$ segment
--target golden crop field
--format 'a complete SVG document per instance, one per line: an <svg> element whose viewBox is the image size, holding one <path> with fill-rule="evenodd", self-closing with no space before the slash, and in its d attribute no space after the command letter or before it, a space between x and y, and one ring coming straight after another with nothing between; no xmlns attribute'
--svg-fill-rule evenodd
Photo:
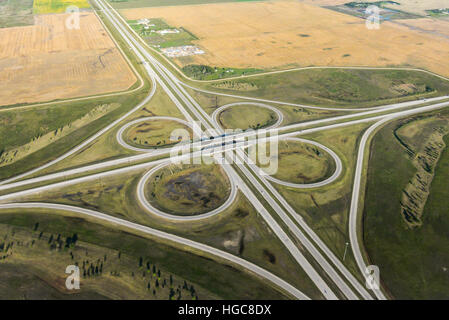
<svg viewBox="0 0 449 320"><path fill-rule="evenodd" d="M199 38L195 43L205 50L207 54L175 59L180 66L194 63L225 67L230 67L276 69L292 67L313 66L414 66L449 76L449 41L442 37L440 42L426 33L407 29L390 22L384 22L379 30L368 30L363 19L319 7L291 1L278 1L274 2L244 2L168 7L128 9L120 11L127 19L150 18L164 18L170 25L184 27Z"/></svg>
<svg viewBox="0 0 449 320"><path fill-rule="evenodd" d="M67 7L71 6L75 6L81 9L86 8L91 8L87 0L34 0L33 5L33 9L34 13L38 14L57 13L61 13L66 11Z"/></svg>
<svg viewBox="0 0 449 320"><path fill-rule="evenodd" d="M8 105L18 103L28 103L75 97L124 90L128 88L135 82L136 78L117 48L93 13L82 13L80 17L80 29L69 30L65 26L66 14L41 15L36 17L36 24L31 26L0 29L0 84L0 105Z"/></svg>

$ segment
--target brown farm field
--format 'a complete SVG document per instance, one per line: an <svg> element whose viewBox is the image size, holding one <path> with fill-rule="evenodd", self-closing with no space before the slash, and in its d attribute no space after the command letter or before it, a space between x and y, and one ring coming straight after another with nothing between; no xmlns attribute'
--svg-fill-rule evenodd
<svg viewBox="0 0 449 320"><path fill-rule="evenodd" d="M398 66L410 66L426 69L449 77L449 40L444 38L439 41L427 33L408 29L390 22L384 22L379 30L368 30L363 19L319 7L291 1L277 1L273 2L247 2L166 7L144 8L120 10L125 18L131 20L142 18L164 18L170 25L178 27L182 26L200 39L192 41L205 50L206 54L174 59L178 65L199 64L222 67L276 69L310 66L368 66L375 67Z"/></svg>
<svg viewBox="0 0 449 320"><path fill-rule="evenodd" d="M427 15L426 10L442 8L448 7L448 3L447 0L393 0L400 5L387 3L382 6L394 9L416 14L421 15ZM346 3L354 1L355 0L298 0L301 2L314 5L323 6L333 6L342 5ZM357 2L375 2L379 0L358 0Z"/></svg>
<svg viewBox="0 0 449 320"><path fill-rule="evenodd" d="M0 105L10 105L20 103L29 103L76 97L125 90L135 83L136 78L117 48L96 17L93 13L82 13L80 17L80 29L74 29L70 30L65 27L66 14L40 15L35 17L35 24L30 26L0 29L0 81Z"/></svg>

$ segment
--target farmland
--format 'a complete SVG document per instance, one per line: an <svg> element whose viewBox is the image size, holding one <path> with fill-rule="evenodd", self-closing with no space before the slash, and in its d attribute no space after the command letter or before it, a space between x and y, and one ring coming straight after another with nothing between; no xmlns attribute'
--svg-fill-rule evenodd
<svg viewBox="0 0 449 320"><path fill-rule="evenodd" d="M108 0L111 5L117 9L132 8L149 7L172 6L194 5L212 3L222 3L248 1L262 1L260 0Z"/></svg>
<svg viewBox="0 0 449 320"><path fill-rule="evenodd" d="M46 101L124 90L135 84L136 78L122 56L93 13L81 13L80 18L80 29L68 30L65 26L66 14L50 15L37 15L35 25L31 26L0 29L0 63L1 75L0 99L2 105L8 105ZM122 76L116 78L117 73Z"/></svg>
<svg viewBox="0 0 449 320"><path fill-rule="evenodd" d="M411 0L395 0L393 1L383 1L382 7L389 8L423 16L427 14L427 10L435 9L440 8L444 8L448 5L446 0L427 0L423 1ZM309 4L321 6L332 6L343 5L352 2L365 2L369 3L380 2L375 0L367 1L338 0L299 0L302 2Z"/></svg>
<svg viewBox="0 0 449 320"><path fill-rule="evenodd" d="M91 8L87 0L34 0L33 9L34 13L38 14L59 13L64 13L69 6L74 6L80 9Z"/></svg>
<svg viewBox="0 0 449 320"><path fill-rule="evenodd" d="M444 61L449 60L449 41L435 42L434 38L425 33L399 28L392 22L384 22L379 30L368 30L365 25L365 21L359 18L325 9L296 2L278 1L274 2L252 2L149 8L128 9L120 10L126 19L133 19L157 17L166 20L168 24L187 29L200 39L192 42L205 50L206 54L173 59L181 67L192 64L216 67L225 67L267 69L277 69L308 66L411 66L422 68L444 75L449 75L449 66ZM266 23L266 18L269 14L271 23Z"/></svg>
<svg viewBox="0 0 449 320"><path fill-rule="evenodd" d="M0 28L5 28L18 26L34 25L33 10L33 0L16 0L14 1L0 1Z"/></svg>

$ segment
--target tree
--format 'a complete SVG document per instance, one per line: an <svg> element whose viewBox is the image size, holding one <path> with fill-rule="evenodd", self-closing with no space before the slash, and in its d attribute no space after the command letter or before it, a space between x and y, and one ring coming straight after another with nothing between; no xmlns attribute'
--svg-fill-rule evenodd
<svg viewBox="0 0 449 320"><path fill-rule="evenodd" d="M77 233L74 233L72 237L72 244L75 245L78 239Z"/></svg>

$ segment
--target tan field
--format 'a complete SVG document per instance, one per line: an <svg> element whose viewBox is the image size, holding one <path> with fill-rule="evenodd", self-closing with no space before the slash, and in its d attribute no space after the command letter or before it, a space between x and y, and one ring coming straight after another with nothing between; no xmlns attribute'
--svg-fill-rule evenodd
<svg viewBox="0 0 449 320"><path fill-rule="evenodd" d="M449 20L438 19L428 18L422 18L418 19L395 20L394 24L405 26L406 28L414 30L436 37L436 40L441 40L438 38L444 38L449 41Z"/></svg>
<svg viewBox="0 0 449 320"><path fill-rule="evenodd" d="M427 15L426 10L445 8L449 7L449 2L446 0L393 0L396 2L400 3L400 5L389 4L385 6L388 7L404 11L421 15Z"/></svg>
<svg viewBox="0 0 449 320"><path fill-rule="evenodd" d="M449 41L443 37L440 42L424 32L410 30L389 22L382 23L380 30L368 30L365 25L365 21L359 18L318 7L296 2L278 1L280 2L246 2L151 8L128 9L120 11L127 19L150 18L163 18L172 26L183 26L198 37L196 44L205 50L207 54L174 60L182 66L193 63L225 67L257 68L272 69L299 66L400 66L409 65L430 70L449 77Z"/></svg>
<svg viewBox="0 0 449 320"><path fill-rule="evenodd" d="M0 29L0 99L0 105L48 101L58 99L77 97L124 90L130 87L137 80L113 42L107 34L101 24L93 13L83 13L80 18L80 30L70 30L65 27L66 14L41 15L36 17L35 25L31 26Z"/></svg>
<svg viewBox="0 0 449 320"><path fill-rule="evenodd" d="M383 5L386 7L420 15L427 15L426 10L442 8L448 8L449 4L447 0L394 0L394 2L400 3L400 5L390 4ZM321 6L332 6L341 5L352 1L359 2L370 2L371 1L360 0L357 1L353 0L299 0L299 2ZM376 0L372 0L373 3Z"/></svg>

